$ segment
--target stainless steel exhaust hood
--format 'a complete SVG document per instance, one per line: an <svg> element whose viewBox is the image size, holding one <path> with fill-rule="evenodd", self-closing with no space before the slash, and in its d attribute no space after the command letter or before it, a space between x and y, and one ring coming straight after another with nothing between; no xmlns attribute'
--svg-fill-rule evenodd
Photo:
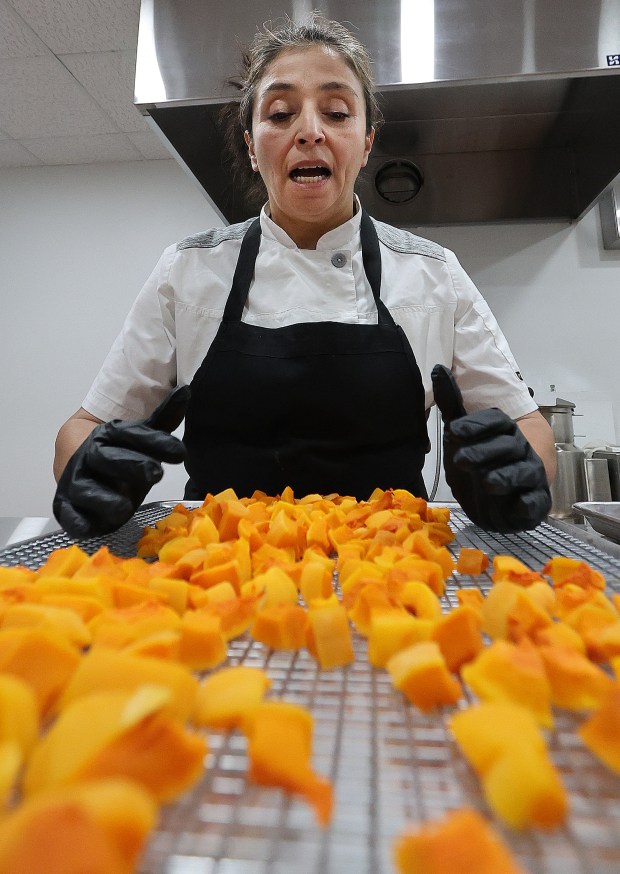
<svg viewBox="0 0 620 874"><path fill-rule="evenodd" d="M620 0L364 0L338 0L319 4L326 15L351 26L371 52L385 123L379 131L369 163L359 183L359 195L372 216L398 226L534 220L572 220L580 218L611 186L620 172ZM256 212L235 184L223 156L224 144L218 117L223 105L236 98L236 91L225 81L236 74L240 47L250 42L258 25L286 14L298 21L316 5L306 0L279 2L235 0L142 0L137 55L135 102L227 222L241 221Z"/></svg>

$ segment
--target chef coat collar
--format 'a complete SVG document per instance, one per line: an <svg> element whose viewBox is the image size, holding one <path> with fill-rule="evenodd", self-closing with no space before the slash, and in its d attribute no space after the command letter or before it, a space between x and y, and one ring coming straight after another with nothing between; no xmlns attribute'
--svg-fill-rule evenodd
<svg viewBox="0 0 620 874"><path fill-rule="evenodd" d="M321 250L350 249L360 245L359 240L361 217L361 205L358 198L355 194L354 199L356 211L351 219L324 234L317 242L316 249ZM289 249L297 249L298 247L285 231L272 220L270 216L269 204L267 202L260 212L261 230L265 238L274 240Z"/></svg>

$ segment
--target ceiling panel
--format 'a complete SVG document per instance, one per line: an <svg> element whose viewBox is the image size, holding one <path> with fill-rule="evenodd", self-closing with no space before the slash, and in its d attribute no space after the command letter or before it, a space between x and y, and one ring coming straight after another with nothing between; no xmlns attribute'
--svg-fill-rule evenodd
<svg viewBox="0 0 620 874"><path fill-rule="evenodd" d="M135 69L135 49L109 52L96 52L64 55L60 55L60 60L71 72L110 117L121 131L149 131L148 125L139 111L133 104Z"/></svg>
<svg viewBox="0 0 620 874"><path fill-rule="evenodd" d="M0 128L15 139L117 132L115 124L103 112L59 60L53 57L36 57L38 58L0 60L0 80L2 84L0 91Z"/></svg>
<svg viewBox="0 0 620 874"><path fill-rule="evenodd" d="M30 166L44 164L103 162L125 160L153 160L170 158L170 154L134 106L135 60L140 0L0 0L0 167Z"/></svg>
<svg viewBox="0 0 620 874"><path fill-rule="evenodd" d="M51 165L80 164L140 160L141 154L125 134L116 133L96 136L79 135L68 137L55 137L44 139L23 140L23 144L31 153L40 158L43 163Z"/></svg>
<svg viewBox="0 0 620 874"><path fill-rule="evenodd" d="M132 49L136 46L140 0L7 0L50 49L56 54Z"/></svg>
<svg viewBox="0 0 620 874"><path fill-rule="evenodd" d="M49 49L5 0L0 0L0 59L20 57L28 57L49 54Z"/></svg>

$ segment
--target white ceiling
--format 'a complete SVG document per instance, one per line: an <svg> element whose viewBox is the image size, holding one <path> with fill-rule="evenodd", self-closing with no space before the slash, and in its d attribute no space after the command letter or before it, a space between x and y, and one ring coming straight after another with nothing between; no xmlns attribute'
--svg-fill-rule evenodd
<svg viewBox="0 0 620 874"><path fill-rule="evenodd" d="M0 167L77 164L166 158L170 155L133 104L134 74L140 0L0 0Z"/></svg>

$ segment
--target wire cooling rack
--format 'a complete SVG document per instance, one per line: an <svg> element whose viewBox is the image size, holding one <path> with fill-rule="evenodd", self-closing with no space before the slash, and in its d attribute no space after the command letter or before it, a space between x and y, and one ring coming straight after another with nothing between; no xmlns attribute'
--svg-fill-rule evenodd
<svg viewBox="0 0 620 874"><path fill-rule="evenodd" d="M244 636L230 642L228 663L262 667L273 681L269 696L308 706L315 720L313 767L333 781L335 796L334 819L327 830L316 825L311 809L302 801L279 790L255 786L246 781L247 762L244 737L237 733L209 733L209 751L202 780L176 803L165 807L140 864L139 874L354 874L393 874L392 843L406 826L424 821L467 804L488 813L478 782L445 727L446 711L427 715L405 702L385 671L371 668L366 657L366 640L354 633L355 662L347 668L321 672L308 652L274 652ZM555 710L555 728L547 734L549 750L570 794L570 815L563 829L516 834L494 823L528 874L618 874L620 870L620 778L602 767L581 744L575 730L580 719L566 711ZM489 554L512 554L537 571L555 554L581 558L606 575L609 591L620 591L620 559L546 523L531 532L518 535L492 535L470 524L457 508L450 519L458 539L449 547L456 556L460 546L476 546ZM90 552L104 544L118 555L132 555L143 527L170 512L172 503L146 505L129 524L111 537L80 542ZM39 567L51 550L74 542L62 534L52 534L0 551L0 564ZM492 583L488 574L475 578L456 574L448 581L444 607L455 606L457 588L477 586L486 592Z"/></svg>

